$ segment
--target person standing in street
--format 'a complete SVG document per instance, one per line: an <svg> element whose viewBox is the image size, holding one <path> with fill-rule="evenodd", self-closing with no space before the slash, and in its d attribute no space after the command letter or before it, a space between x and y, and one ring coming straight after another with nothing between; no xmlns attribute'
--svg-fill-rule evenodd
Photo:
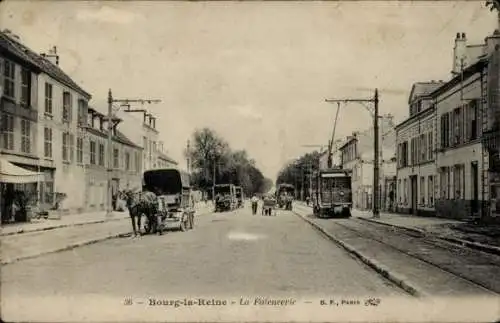
<svg viewBox="0 0 500 323"><path fill-rule="evenodd" d="M252 213L254 216L257 212L258 200L259 200L255 194L254 194L251 200L252 208Z"/></svg>

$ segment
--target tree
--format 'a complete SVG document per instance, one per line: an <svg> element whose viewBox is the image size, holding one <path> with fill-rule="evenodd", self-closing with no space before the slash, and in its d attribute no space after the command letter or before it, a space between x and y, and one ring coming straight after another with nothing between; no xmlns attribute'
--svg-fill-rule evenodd
<svg viewBox="0 0 500 323"><path fill-rule="evenodd" d="M270 179L266 179L261 172L255 165L255 161L250 158L245 150L239 150L233 151L227 142L213 130L208 128L204 128L195 130L192 140L193 144L185 154L191 161L192 169L192 179L193 185L209 192L214 183L228 183L241 186L244 192L247 196L252 194L265 192L269 188Z"/></svg>
<svg viewBox="0 0 500 323"><path fill-rule="evenodd" d="M313 172L319 169L319 162L320 156L319 152L316 151L312 153L308 153L298 158L294 161L285 165L280 171L276 180L276 186L282 183L286 183L291 184L295 186L297 192L304 192L304 197L309 196L309 182Z"/></svg>

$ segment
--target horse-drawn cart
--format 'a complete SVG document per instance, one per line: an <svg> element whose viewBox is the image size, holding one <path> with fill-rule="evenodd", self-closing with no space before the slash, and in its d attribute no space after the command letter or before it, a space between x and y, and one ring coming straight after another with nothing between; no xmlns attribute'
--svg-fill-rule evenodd
<svg viewBox="0 0 500 323"><path fill-rule="evenodd" d="M264 197L263 202L262 211L262 215L266 215L269 216L273 215L276 216L276 205L277 205L276 201L273 197L269 196L268 197Z"/></svg>
<svg viewBox="0 0 500 323"><path fill-rule="evenodd" d="M142 192L138 192L128 191L124 192L132 222L134 235L143 229L145 233L155 233L162 234L163 230L174 229L178 229L182 231L186 231L194 228L194 202L191 195L191 189L189 183L189 175L176 169L157 169L144 172L143 180L143 187ZM142 221L143 227L140 226Z"/></svg>

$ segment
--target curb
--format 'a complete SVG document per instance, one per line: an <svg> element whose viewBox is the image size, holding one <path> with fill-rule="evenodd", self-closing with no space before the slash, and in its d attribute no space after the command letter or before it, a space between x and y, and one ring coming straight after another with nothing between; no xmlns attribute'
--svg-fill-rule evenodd
<svg viewBox="0 0 500 323"><path fill-rule="evenodd" d="M430 234L424 230L413 228L408 228L391 224L380 222L369 218L357 217L355 218L370 222L396 228L411 232L417 233L426 236L431 236L445 241L464 246L469 248L496 255L500 255L500 248L495 246L488 245L476 242L473 242L461 239L439 235Z"/></svg>
<svg viewBox="0 0 500 323"><path fill-rule="evenodd" d="M375 260L368 257L359 252L353 247L341 240L335 237L320 226L296 212L292 212L294 213L308 223L314 228L319 231L324 235L330 240L344 248L347 252L354 255L364 263L381 275L411 295L417 297L424 297L428 295L420 290L412 284L408 282L406 278L398 274L391 271L390 269L379 263Z"/></svg>
<svg viewBox="0 0 500 323"><path fill-rule="evenodd" d="M485 252L491 254L500 255L500 248L498 247L493 246L464 240L456 238L443 236L439 236L438 238L446 241L462 245L467 247L473 249Z"/></svg>
<svg viewBox="0 0 500 323"><path fill-rule="evenodd" d="M128 219L126 218L116 218L114 219L98 220L89 222L73 223L69 224L57 225L46 227L29 230L24 230L20 232L18 231L2 233L0 233L0 236L9 236L19 234L23 234L36 232L47 231L55 229L70 227L83 226L81 225L94 224L103 223L113 221L118 221Z"/></svg>
<svg viewBox="0 0 500 323"><path fill-rule="evenodd" d="M378 224L390 227L397 228L402 230L419 234L424 235L430 235L424 230L423 230L415 228L409 228L395 225L387 223L377 221L373 219L364 217L354 217L354 218L369 222Z"/></svg>
<svg viewBox="0 0 500 323"><path fill-rule="evenodd" d="M42 252L34 255L23 256L16 258L3 261L0 264L5 265L12 264L20 261L39 257L45 255L71 250L80 247L97 243L99 242L116 238L127 237L132 235L131 231L126 233L121 233L99 238L96 238L75 243L59 248L47 251ZM121 219L102 220L93 222L92 223L102 223L110 221L114 221L123 220L127 218ZM44 229L23 232L23 233L39 231L45 231L51 229L43 228ZM80 225L91 224L91 222L82 223L75 225L68 225L65 227L72 226L76 226ZM197 214L200 215L210 214L209 210L208 212ZM55 228L62 228L60 226Z"/></svg>
<svg viewBox="0 0 500 323"><path fill-rule="evenodd" d="M116 238L131 236L131 231L126 233L121 233L112 235L106 237L96 238L75 243L59 248L47 251L44 251L35 255L22 256L17 258L7 260L0 262L2 266L15 263L20 261L39 257L44 255L51 254L74 249L80 247L93 244L99 242Z"/></svg>

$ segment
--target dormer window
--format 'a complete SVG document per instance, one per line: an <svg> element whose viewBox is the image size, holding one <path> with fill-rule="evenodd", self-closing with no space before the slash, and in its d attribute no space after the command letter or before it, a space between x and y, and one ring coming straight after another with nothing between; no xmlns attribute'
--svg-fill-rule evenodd
<svg viewBox="0 0 500 323"><path fill-rule="evenodd" d="M103 123L103 119L101 115L99 118L99 130L103 131L104 129Z"/></svg>
<svg viewBox="0 0 500 323"><path fill-rule="evenodd" d="M417 112L420 112L422 109L422 102L420 99L417 103Z"/></svg>

